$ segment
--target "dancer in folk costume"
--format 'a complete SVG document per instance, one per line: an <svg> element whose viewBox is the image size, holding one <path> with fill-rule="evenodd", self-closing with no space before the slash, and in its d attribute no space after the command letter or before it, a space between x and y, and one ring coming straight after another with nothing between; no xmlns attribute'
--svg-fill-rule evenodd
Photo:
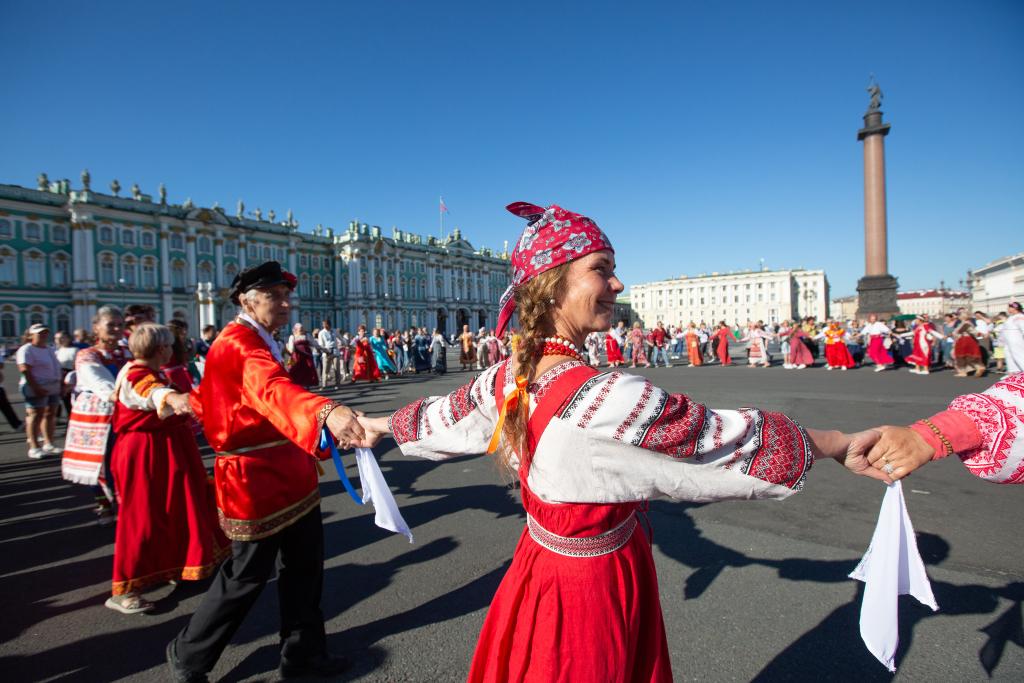
<svg viewBox="0 0 1024 683"><path fill-rule="evenodd" d="M177 392L160 368L171 360L174 337L167 327L150 323L135 326L128 345L135 359L124 366L116 379L113 426L118 437L111 456L111 468L118 485L119 516L115 542L112 593L105 606L127 614L149 611L154 605L140 596L146 588L173 580L200 580L211 575L220 561L230 554L229 542L218 526L213 493L188 420L190 411L187 393Z"/></svg>
<svg viewBox="0 0 1024 683"><path fill-rule="evenodd" d="M645 349L645 337L640 322L634 322L632 327L627 336L627 345L630 351L631 368L635 368L638 364L650 367Z"/></svg>
<svg viewBox="0 0 1024 683"><path fill-rule="evenodd" d="M382 328L378 329L375 328L372 335L369 338L369 343L372 350L378 368L383 375L383 379L387 380L390 374L395 374L397 370L396 366L389 353L386 330Z"/></svg>
<svg viewBox="0 0 1024 683"><path fill-rule="evenodd" d="M348 660L327 655L323 613L320 608L324 552L317 460L331 457L318 447L325 427L343 448L363 444L364 434L352 410L325 397L309 392L294 382L284 367L281 353L271 334L288 321L291 312L290 295L296 284L295 276L282 270L279 262L271 261L243 270L231 283L230 298L241 309L237 318L226 326L209 349L205 379L189 396L191 408L202 421L205 434L216 455L215 468L216 497L221 526L232 542L232 556L222 566L186 627L165 649L172 681L204 681L277 567L281 676L336 676L351 665Z"/></svg>
<svg viewBox="0 0 1024 683"><path fill-rule="evenodd" d="M588 357L589 364L593 367L599 367L599 349L601 341L601 333L597 331L593 331L586 335L585 341Z"/></svg>
<svg viewBox="0 0 1024 683"><path fill-rule="evenodd" d="M733 339L732 332L725 321L721 321L715 332L711 335L718 359L723 366L731 365L731 360L728 348L730 340Z"/></svg>
<svg viewBox="0 0 1024 683"><path fill-rule="evenodd" d="M883 426L877 428L883 436L867 455L874 466L894 479L901 479L928 462L956 454L972 474L992 483L1011 484L1024 484L1024 373L1009 374L981 393L972 393L956 397L945 410L906 427Z"/></svg>
<svg viewBox="0 0 1024 683"><path fill-rule="evenodd" d="M877 433L808 432L784 415L756 410L712 411L682 395L669 395L640 376L614 371L602 374L587 365L577 350L588 332L607 329L617 294L622 291L610 242L592 220L564 209L519 203L508 208L530 221L512 256L513 280L500 302L499 333L516 310L522 331L515 355L448 396L422 399L385 418L360 418L371 442L390 430L404 454L439 459L501 448L500 460L519 478L527 520L510 566L488 610L470 670L469 681L672 681L672 675L650 542L640 520L645 502L658 496L691 501L787 497L800 488L814 457L836 457L853 469L886 479L862 458Z"/></svg>
<svg viewBox="0 0 1024 683"><path fill-rule="evenodd" d="M956 372L956 377L966 377L972 370L977 377L982 377L987 369L983 361L981 348L975 335L976 329L970 320L963 314L954 333L955 340L953 353Z"/></svg>
<svg viewBox="0 0 1024 683"><path fill-rule="evenodd" d="M875 372L885 371L894 361L886 346L886 342L890 340L891 332L890 328L880 321L875 314L869 314L868 323L861 331L862 336L868 340L868 355L876 365Z"/></svg>
<svg viewBox="0 0 1024 683"><path fill-rule="evenodd" d="M803 341L808 337L800 325L796 323L790 331L789 336L789 352L784 367L787 369L803 369L813 364L814 360L812 353Z"/></svg>
<svg viewBox="0 0 1024 683"><path fill-rule="evenodd" d="M770 362L767 349L768 340L770 336L763 328L763 324L757 323L753 323L749 327L746 335L741 340L749 343L748 367L755 367L759 365L765 368L770 367Z"/></svg>
<svg viewBox="0 0 1024 683"><path fill-rule="evenodd" d="M472 369L476 360L474 334L469 330L469 325L465 324L459 337L460 345L460 362L462 370Z"/></svg>
<svg viewBox="0 0 1024 683"><path fill-rule="evenodd" d="M292 361L289 373L295 383L305 387L309 387L320 384L313 355L320 352L319 347L312 335L308 334L301 323L296 323L293 327L293 332L287 342L287 350L291 355Z"/></svg>
<svg viewBox="0 0 1024 683"><path fill-rule="evenodd" d="M907 362L913 366L910 370L911 374L928 375L931 363L933 341L941 341L944 337L934 328L926 314L919 314L917 318L917 324L913 332L912 353L907 356Z"/></svg>
<svg viewBox="0 0 1024 683"><path fill-rule="evenodd" d="M92 320L94 345L79 351L75 359L76 397L69 417L62 462L62 475L65 480L94 487L97 521L102 526L114 523L113 501L113 483L108 476L109 456L116 438L111 427L114 405L111 401L115 379L131 354L119 343L123 338L123 319L120 309L112 306L104 306L98 309Z"/></svg>
<svg viewBox="0 0 1024 683"><path fill-rule="evenodd" d="M605 337L605 343L606 357L609 367L618 367L624 364L625 361L614 328L610 328Z"/></svg>
<svg viewBox="0 0 1024 683"><path fill-rule="evenodd" d="M360 324L357 329L357 335L353 342L353 361L352 382L362 380L377 382L381 380L381 372L376 361L376 357L370 342L366 335L366 325Z"/></svg>
<svg viewBox="0 0 1024 683"><path fill-rule="evenodd" d="M415 370L417 374L421 372L429 372L431 369L431 355L430 351L431 339L425 328L420 328L417 333L413 338L413 348L412 352Z"/></svg>
<svg viewBox="0 0 1024 683"><path fill-rule="evenodd" d="M685 340L690 366L699 366L703 364L701 349L700 338L695 323L691 322L688 327L685 336Z"/></svg>
<svg viewBox="0 0 1024 683"><path fill-rule="evenodd" d="M844 371L855 366L855 362L846 344L847 334L839 322L832 320L821 336L825 341L826 370L838 368Z"/></svg>
<svg viewBox="0 0 1024 683"><path fill-rule="evenodd" d="M1020 372L1024 372L1024 313L1020 304L1016 302L1009 302L1007 311L1008 315L999 332L999 337L1004 351L1007 373L1011 374Z"/></svg>

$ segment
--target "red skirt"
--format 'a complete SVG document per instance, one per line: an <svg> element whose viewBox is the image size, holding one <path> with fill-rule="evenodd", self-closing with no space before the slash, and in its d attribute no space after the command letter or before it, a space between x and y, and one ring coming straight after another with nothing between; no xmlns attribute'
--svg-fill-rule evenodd
<svg viewBox="0 0 1024 683"><path fill-rule="evenodd" d="M841 342L830 344L826 344L825 351L827 365L834 367L854 368L855 364L853 359L846 344Z"/></svg>
<svg viewBox="0 0 1024 683"><path fill-rule="evenodd" d="M971 360L980 362L982 357L980 347L974 337L969 335L962 335L956 340L954 348L954 358L961 360Z"/></svg>
<svg viewBox="0 0 1024 683"><path fill-rule="evenodd" d="M621 683L672 682L672 674L651 547L640 522L623 548L597 557L566 557L542 546L524 529L510 566L488 610L467 681L474 683L543 681ZM561 535L592 535L606 531L622 518L619 505L545 504L533 499L524 486L524 504L546 528Z"/></svg>
<svg viewBox="0 0 1024 683"><path fill-rule="evenodd" d="M607 361L610 363L615 362L625 362L618 344L612 336L608 335L605 340Z"/></svg>
<svg viewBox="0 0 1024 683"><path fill-rule="evenodd" d="M120 504L115 541L112 594L117 595L133 592L171 580L199 580L213 573L219 563L230 554L230 543L219 527L213 492L191 431L172 421L166 429L154 431L126 431L118 434L111 458L111 466L117 486Z"/></svg>

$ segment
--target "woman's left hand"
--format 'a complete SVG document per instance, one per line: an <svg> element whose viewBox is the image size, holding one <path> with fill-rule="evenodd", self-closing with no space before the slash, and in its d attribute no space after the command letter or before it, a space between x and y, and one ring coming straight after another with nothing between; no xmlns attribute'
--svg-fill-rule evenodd
<svg viewBox="0 0 1024 683"><path fill-rule="evenodd" d="M853 473L880 480L888 484L893 483L893 479L886 473L872 466L867 457L868 453L881 437L881 431L870 429L855 433L842 435L848 440L845 453L837 456L836 460L842 464Z"/></svg>

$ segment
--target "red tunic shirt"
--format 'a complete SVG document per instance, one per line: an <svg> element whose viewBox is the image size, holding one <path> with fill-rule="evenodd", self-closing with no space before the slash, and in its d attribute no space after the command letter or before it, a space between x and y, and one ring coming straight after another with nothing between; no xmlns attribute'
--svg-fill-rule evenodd
<svg viewBox="0 0 1024 683"><path fill-rule="evenodd" d="M190 395L193 410L201 421L206 438L217 454L215 469L217 503L221 525L228 537L234 540L255 540L272 534L295 521L320 503L316 458L330 457L325 453L318 454L319 433L334 404L331 400L307 391L295 384L255 330L246 324L233 321L216 339L208 352L203 381Z"/></svg>

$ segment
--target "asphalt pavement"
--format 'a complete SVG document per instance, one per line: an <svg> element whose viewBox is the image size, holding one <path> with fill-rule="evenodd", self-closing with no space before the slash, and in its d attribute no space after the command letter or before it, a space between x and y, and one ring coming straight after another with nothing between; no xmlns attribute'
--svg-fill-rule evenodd
<svg viewBox="0 0 1024 683"><path fill-rule="evenodd" d="M1018 535L1024 488L989 484L969 475L955 457L926 466L904 482L904 492L940 610L934 613L908 597L901 598L898 670L894 677L866 651L858 631L861 585L847 577L869 544L884 490L878 482L850 475L832 461L816 464L802 493L784 501L695 504L652 501L649 514L667 632L676 679L695 681L975 681L1010 681L1024 681L1024 641L1020 629L1024 582L1024 549ZM390 441L377 448L383 470L417 542L375 528L371 510L354 505L332 471L321 479L327 557L323 605L330 649L356 658L353 681L463 681L486 608L509 562L525 520L517 496L488 457L463 457L440 464L402 456ZM22 435L0 426L0 674L5 681L164 681L163 649L196 607L206 583L160 588L148 596L160 600L154 614L126 616L102 607L109 590L114 529L95 525L89 490L60 480L59 459L27 460ZM904 424L943 409L954 395L986 389L996 378L960 379L945 371L924 377L898 372L759 369L710 366L634 370L663 387L719 408L755 406L787 413L806 426L855 430L883 423ZM214 681L275 681L277 661L277 595L271 582L213 672ZM443 377L407 376L378 385L358 384L327 393L371 414L385 414L421 396L446 393L471 379L472 373L455 371ZM6 387L13 398L15 369L8 362ZM346 455L350 476L356 478L353 458Z"/></svg>

